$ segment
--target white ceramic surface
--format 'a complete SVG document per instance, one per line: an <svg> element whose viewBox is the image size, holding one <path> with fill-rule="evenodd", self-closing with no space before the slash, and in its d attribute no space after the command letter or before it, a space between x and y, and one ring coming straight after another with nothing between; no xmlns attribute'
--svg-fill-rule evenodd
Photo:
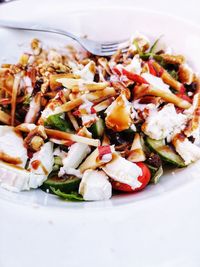
<svg viewBox="0 0 200 267"><path fill-rule="evenodd" d="M200 164L196 163L186 169L167 172L158 185L149 187L142 192L132 195L118 196L109 201L104 202L74 203L61 201L40 191L25 192L20 194L14 194L0 189L0 267L48 266L52 267L56 265L60 267L93 266L97 267L104 266L128 267L137 266L167 266L198 267L200 260L198 252L200 232L197 226L200 222L200 215L197 204L200 199ZM196 26L178 19L160 14L135 9L130 7L122 8L104 8L94 9L90 8L73 11L68 10L68 4L62 1L62 6L57 4L51 9L42 4L39 12L29 12L26 4L23 11L17 19L21 20L26 19L39 21L68 29L75 33L83 35L87 34L91 39L106 40L128 37L136 30L143 32L152 38L164 34L165 41L177 51L186 55L196 70L200 69L200 53L198 52L200 40L200 29ZM60 47L69 41L64 38L53 35L11 31L0 29L0 62L5 61L15 62L22 51L28 49L28 44L31 38L38 36L48 45ZM8 15L9 7L0 8L0 16L5 17L5 9ZM15 3L12 8L12 14L20 12L19 6Z"/></svg>

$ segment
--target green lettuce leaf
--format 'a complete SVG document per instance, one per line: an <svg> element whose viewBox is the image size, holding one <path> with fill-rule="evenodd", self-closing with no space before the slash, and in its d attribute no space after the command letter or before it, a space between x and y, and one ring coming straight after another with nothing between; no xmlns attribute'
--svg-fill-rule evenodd
<svg viewBox="0 0 200 267"><path fill-rule="evenodd" d="M55 188L51 187L52 192L56 195L65 200L72 201L84 201L83 197L76 192L72 192L68 194L65 193L60 191L59 189L56 190Z"/></svg>

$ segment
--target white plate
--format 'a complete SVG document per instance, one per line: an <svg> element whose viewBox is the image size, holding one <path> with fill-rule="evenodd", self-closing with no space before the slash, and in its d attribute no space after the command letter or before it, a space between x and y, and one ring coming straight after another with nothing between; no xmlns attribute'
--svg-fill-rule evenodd
<svg viewBox="0 0 200 267"><path fill-rule="evenodd" d="M162 238L166 239L170 235L176 236L177 232L173 227L164 227L165 220L176 215L176 208L180 209L186 194L191 194L191 200L195 197L196 188L199 183L200 164L196 163L185 169L171 170L165 173L159 184L149 186L144 191L134 194L114 197L110 201L78 203L64 202L39 190L17 194L0 189L0 210L1 214L0 229L5 228L5 232L2 231L2 240L9 243L12 237L11 251L14 255L15 261L8 257L9 253L0 242L0 267L23 267L29 256L33 253L34 257L28 267L36 265L38 257L43 264L37 266L54 266L59 261L58 267L67 266L62 262L66 257L72 266L93 266L127 266L144 266L171 266L186 266L191 256L198 257L195 251L186 253L181 259L182 252L178 250L177 255L173 251L168 239L166 247L170 252L169 257L160 251L159 245ZM200 29L196 26L181 20L168 16L128 7L116 8L108 8L69 10L69 5L63 1L57 1L53 8L46 8L48 1L44 1L38 14L30 12L30 6L23 1L18 4L14 3L9 14L20 13L19 20L28 19L66 29L77 34L83 35L87 34L89 38L97 40L108 40L128 38L136 30L148 35L152 39L164 34L164 40L178 53L184 53L195 70L200 69L200 55L199 51L200 35ZM39 37L47 45L60 47L70 41L57 35L22 32L0 29L0 62L16 62L23 50L28 50L28 44L33 37ZM35 242L28 247L24 247L24 257L17 257L17 246L31 241ZM5 18L9 11L9 6L0 8L0 16ZM50 252L51 257L44 257L41 253L44 245ZM57 240L60 247L55 250L48 243ZM169 202L171 210L164 216L162 207L168 208ZM137 253L133 262L130 244ZM142 257L142 250L138 246L144 246L147 259ZM185 249L188 247L175 240L174 244ZM7 224L9 219L14 223L19 225L12 228ZM151 256L157 249L161 255L155 258ZM58 255L59 251L66 252L54 260L54 254ZM96 258L100 256L100 250L103 257L97 263ZM181 216L186 220L185 213L180 211ZM17 231L26 233L22 236L18 235ZM188 266L198 266L195 261ZM73 254L78 251L80 259ZM21 7L23 2L23 12L19 13ZM197 233L192 231L189 238ZM178 231L178 237L180 241L182 237ZM99 245L98 240L105 243ZM31 250L37 247L37 252ZM34 233L40 235L35 238ZM157 216L158 211L162 216ZM199 213L196 221L199 221ZM144 244L146 239L148 246ZM7 236L6 231L11 233ZM96 251L91 252L95 247ZM62 2L62 6L58 4Z"/></svg>

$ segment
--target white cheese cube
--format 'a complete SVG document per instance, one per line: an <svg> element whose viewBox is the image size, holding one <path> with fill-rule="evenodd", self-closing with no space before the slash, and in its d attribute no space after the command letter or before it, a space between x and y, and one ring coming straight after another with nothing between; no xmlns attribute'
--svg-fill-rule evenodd
<svg viewBox="0 0 200 267"><path fill-rule="evenodd" d="M111 184L108 179L108 177L103 171L91 170L90 169L85 171L79 187L79 193L83 196L84 200L94 201L101 200L106 200L111 198L112 194L112 188Z"/></svg>

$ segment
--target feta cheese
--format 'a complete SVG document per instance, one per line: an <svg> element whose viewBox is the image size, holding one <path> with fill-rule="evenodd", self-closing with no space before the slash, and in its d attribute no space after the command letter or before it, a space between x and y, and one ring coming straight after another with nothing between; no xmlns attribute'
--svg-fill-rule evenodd
<svg viewBox="0 0 200 267"><path fill-rule="evenodd" d="M186 165L187 165L200 159L200 147L197 146L191 142L186 138L185 137L184 141L178 140L176 140L175 144L175 148L178 153L184 160Z"/></svg>
<svg viewBox="0 0 200 267"><path fill-rule="evenodd" d="M53 144L50 142L48 142L44 144L38 152L34 153L32 158L31 159L29 164L29 168L28 168L32 175L30 176L29 181L29 187L32 188L36 188L42 185L42 184L47 178L50 172L52 171L54 162L53 155ZM37 180L36 178L37 176Z"/></svg>
<svg viewBox="0 0 200 267"><path fill-rule="evenodd" d="M90 61L82 70L78 71L75 72L77 73L74 73L80 75L82 79L86 81L90 81L92 82L94 81L95 71L96 71L95 67L95 63L92 61Z"/></svg>
<svg viewBox="0 0 200 267"><path fill-rule="evenodd" d="M149 73L142 73L141 76L151 85L156 88L161 90L165 92L171 92L169 88L169 85L165 84L162 79L153 75Z"/></svg>
<svg viewBox="0 0 200 267"><path fill-rule="evenodd" d="M0 159L9 163L12 163L16 165L24 168L28 158L27 154L27 150L24 146L23 143L23 139L20 134L14 131L14 127L8 126L0 126Z"/></svg>
<svg viewBox="0 0 200 267"><path fill-rule="evenodd" d="M138 54L134 56L130 63L131 64L129 64L125 67L123 68L126 69L128 71L132 72L136 74L140 75L140 74L142 70L141 62L142 62Z"/></svg>
<svg viewBox="0 0 200 267"><path fill-rule="evenodd" d="M52 142L48 142L44 144L39 151L33 154L33 156L30 161L29 166L29 170L33 173L46 176L46 179L48 175L52 170L54 162L53 153L53 144Z"/></svg>
<svg viewBox="0 0 200 267"><path fill-rule="evenodd" d="M179 113L180 114L177 113L173 104L166 104L159 112L155 109L151 110L150 111L149 115L146 120L142 127L142 131L143 130L145 134L154 139L158 140L162 139L167 138L168 142L171 140L172 136L184 129L187 121L187 116L183 114Z"/></svg>
<svg viewBox="0 0 200 267"><path fill-rule="evenodd" d="M89 146L85 144L81 143L76 143L72 145L71 146L67 155L62 161L63 165L63 167L61 167L58 175L61 176L65 174L72 174L73 171L74 173L74 169L76 169L87 155L89 154L91 150Z"/></svg>
<svg viewBox="0 0 200 267"><path fill-rule="evenodd" d="M140 187L141 186L141 182L138 179L138 177L142 175L142 170L136 164L131 162L120 156L116 154L115 154L112 161L108 163L102 168L109 177L110 177L114 180L119 182L124 183L132 187L132 189L135 189Z"/></svg>
<svg viewBox="0 0 200 267"><path fill-rule="evenodd" d="M24 169L11 164L10 164L0 161L0 185L1 187L13 192L19 192L25 190L29 190L32 188L36 188L41 186L43 182L46 178L46 175L42 175L33 173Z"/></svg>
<svg viewBox="0 0 200 267"><path fill-rule="evenodd" d="M111 184L108 179L108 177L103 171L91 170L89 169L84 172L79 188L79 193L83 196L84 200L94 201L101 200L107 200L111 198L112 194L112 188Z"/></svg>

